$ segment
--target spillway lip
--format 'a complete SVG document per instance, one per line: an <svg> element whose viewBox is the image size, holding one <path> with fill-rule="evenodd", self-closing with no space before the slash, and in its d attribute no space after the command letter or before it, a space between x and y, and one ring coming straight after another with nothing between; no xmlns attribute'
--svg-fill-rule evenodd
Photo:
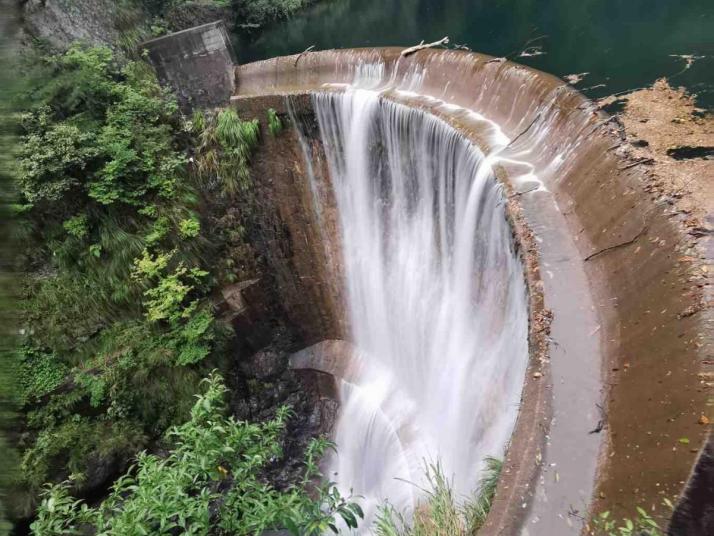
<svg viewBox="0 0 714 536"><path fill-rule="evenodd" d="M622 400L656 410L647 400L658 373L667 374L667 367L690 368L680 390L689 398L707 396L696 373L714 349L710 327L714 319L714 287L706 284L706 266L714 256L714 247L693 257L685 249L696 245L684 223L668 214L651 191L653 182L643 168L612 149L622 140L610 117L579 92L551 74L482 54L448 50L424 50L402 60L400 48L319 51L272 59L236 67L236 94L230 101L250 118L263 117L269 106L280 112L288 95L309 113L314 92L339 91L350 83L358 66L382 62L402 76L416 66L432 72L424 81L424 92L460 109L487 110L510 137L514 154L524 154L546 186L547 196L513 183L514 171L509 161L492 165L506 195L506 210L523 263L529 298L529 367L524 379L522 401L493 505L482 534L518 534L527 516L530 531L536 504L542 509L548 502L539 498L548 459L557 448L546 441L564 422L552 416L570 401L559 396L563 359L572 367L588 361L598 391L607 395L608 413L604 437L588 434L596 422L584 424L583 435L572 440L596 449L592 481L598 488L585 491L580 515L586 516L605 494L609 499L651 468L647 456L610 458L609 454L641 441L655 442L622 418L629 414L610 392L615 389ZM561 322L573 308L563 307L564 295L554 296L553 287L558 285L552 250L547 242L555 236L572 240L569 263L580 273L581 290L589 295L588 313L597 326L574 317ZM487 154L490 142L459 113L406 92L384 97L439 117ZM553 202L559 218L544 240L542 225L535 228L532 217L544 202ZM679 492L695 454L678 452L678 469L670 474L670 497ZM562 330L572 331L595 349L581 354L578 343L566 357ZM612 381L614 367L627 368L637 358L653 372L617 376L623 387ZM705 440L706 431L693 420L687 434L693 445ZM533 534L573 534L563 523L555 530L533 528ZM671 437L669 428L652 426L661 438ZM536 145L550 132L556 135L543 148ZM643 238L629 249L633 236ZM641 288L644 283L660 293ZM571 486L564 494L578 492ZM580 444L565 445L577 450Z"/></svg>

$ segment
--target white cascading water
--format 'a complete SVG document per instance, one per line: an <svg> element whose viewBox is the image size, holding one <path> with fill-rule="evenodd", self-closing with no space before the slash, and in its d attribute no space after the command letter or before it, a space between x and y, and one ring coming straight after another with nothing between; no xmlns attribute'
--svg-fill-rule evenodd
<svg viewBox="0 0 714 536"><path fill-rule="evenodd" d="M367 534L377 509L385 500L408 515L418 501L425 478L424 464L439 461L458 495L467 495L476 487L485 456L502 457L516 419L527 359L527 298L522 268L505 214L503 192L483 154L446 124L432 116L383 99L377 91L352 87L341 93L327 92L312 96L329 165L340 219L349 325L360 363L358 376L341 382L341 409L335 435L338 452L329 462L328 474L344 492L360 495L367 518L360 533Z"/></svg>

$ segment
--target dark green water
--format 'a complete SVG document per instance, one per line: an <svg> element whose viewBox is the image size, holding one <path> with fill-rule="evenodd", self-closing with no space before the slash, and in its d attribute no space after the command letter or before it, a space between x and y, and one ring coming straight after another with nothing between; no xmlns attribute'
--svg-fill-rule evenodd
<svg viewBox="0 0 714 536"><path fill-rule="evenodd" d="M672 77L672 85L683 85L699 96L699 105L714 108L714 0L342 0L320 0L317 4L300 15L267 28L258 38L243 38L238 44L239 59L243 63L280 55L298 53L313 45L318 49L381 46L411 46L424 39L430 43L448 34L452 43L463 44L476 51L508 58L560 76L585 72L591 73L576 86L593 98L648 85L661 76ZM518 56L530 39L537 39L530 44L542 47L543 54L529 57ZM671 55L706 56L684 71L685 60Z"/></svg>

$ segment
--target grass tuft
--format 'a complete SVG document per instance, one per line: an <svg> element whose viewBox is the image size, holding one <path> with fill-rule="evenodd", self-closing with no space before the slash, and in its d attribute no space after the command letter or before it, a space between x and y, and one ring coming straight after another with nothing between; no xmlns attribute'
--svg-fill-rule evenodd
<svg viewBox="0 0 714 536"><path fill-rule="evenodd" d="M445 475L439 463L426 465L426 474L428 485L425 500L418 505L410 522L403 513L397 511L389 504L382 506L375 523L375 531L378 536L465 536L475 534L484 524L492 503L502 468L502 460L487 456L485 471L473 495L460 505L454 494L452 483Z"/></svg>

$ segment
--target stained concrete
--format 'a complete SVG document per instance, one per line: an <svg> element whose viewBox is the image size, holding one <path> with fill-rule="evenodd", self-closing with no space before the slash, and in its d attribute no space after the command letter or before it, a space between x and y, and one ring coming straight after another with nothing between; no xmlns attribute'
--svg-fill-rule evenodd
<svg viewBox="0 0 714 536"><path fill-rule="evenodd" d="M160 83L172 89L177 97L180 107L184 113L188 113L194 108L209 108L227 105L234 88L234 80L233 69L236 62L231 42L223 22L217 21L188 29L147 41L140 45L139 49L145 51L149 61L155 69Z"/></svg>
<svg viewBox="0 0 714 536"><path fill-rule="evenodd" d="M711 309L697 301L697 315L685 314L698 298L691 290L702 283L702 267L712 256L682 262L682 255L696 246L694 238L648 193L648 182L639 165L611 151L622 139L610 118L580 94L552 76L499 59L458 51L426 50L402 59L398 48L313 52L238 67L235 105L242 106L254 96L279 96L325 90L325 83L350 83L358 63L383 62L387 74L398 80L415 70L424 70L418 91L449 105L474 110L499 124L513 142L504 155L525 160L544 187L533 190L520 181L518 165L503 164L504 180L511 183L510 213L522 216L515 228L524 245L532 280L532 362L525 385L523 403L494 505L485 530L485 534L577 534L589 512L606 509L632 514L634 492L645 508L658 502L663 495L677 496L687 479L697 446L703 444L706 430L686 417L693 408L703 408L707 398L697 375L712 350ZM593 492L592 480L581 492L569 477L580 468L575 462L567 473L551 469L574 455L579 443L571 444L565 439L579 435L590 446L587 464L597 464L597 482ZM568 255L547 262L562 262L569 274L543 278L544 261L557 247L558 234L568 245ZM433 104L426 104L477 144L482 137L468 125L463 112L448 111ZM573 279L585 302L569 291L567 281ZM578 390L579 372L590 385L585 391ZM544 325L550 309L555 320L549 331ZM585 397L589 411L581 411L580 397ZM691 448L681 448L681 438L686 436ZM604 416L591 402L603 402ZM551 217L543 217L542 207L549 207ZM553 389L555 382L562 382L567 389Z"/></svg>

